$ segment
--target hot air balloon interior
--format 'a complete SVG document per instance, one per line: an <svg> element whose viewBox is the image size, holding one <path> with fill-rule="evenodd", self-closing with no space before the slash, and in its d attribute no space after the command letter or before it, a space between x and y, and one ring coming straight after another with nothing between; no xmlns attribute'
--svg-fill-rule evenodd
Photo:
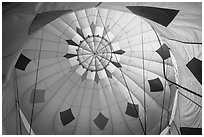
<svg viewBox="0 0 204 137"><path fill-rule="evenodd" d="M15 135L101 135L171 135L202 134L202 7L200 2L187 3L183 2L179 3L129 2L115 2L110 3L102 2L90 2L36 3L4 3L2 11L2 77L2 134Z"/></svg>

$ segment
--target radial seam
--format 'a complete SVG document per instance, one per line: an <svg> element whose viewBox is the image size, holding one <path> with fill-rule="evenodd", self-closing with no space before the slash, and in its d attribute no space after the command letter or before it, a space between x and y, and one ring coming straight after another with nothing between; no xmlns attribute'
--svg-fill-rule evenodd
<svg viewBox="0 0 204 137"><path fill-rule="evenodd" d="M36 73L35 84L34 89L33 100L32 104L33 102L32 106L31 119L30 126L29 135L31 135L31 130L33 121L34 109L35 104L34 106L35 102L35 96L37 84L38 74L39 69L38 71L39 67L40 59L41 54L42 44L43 33L44 29L42 29L42 33L40 45L40 50L38 58L38 61Z"/></svg>

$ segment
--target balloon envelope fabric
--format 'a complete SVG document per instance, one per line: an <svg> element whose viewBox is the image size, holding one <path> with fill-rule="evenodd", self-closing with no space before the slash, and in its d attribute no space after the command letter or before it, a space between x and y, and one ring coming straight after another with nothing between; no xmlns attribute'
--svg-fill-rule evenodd
<svg viewBox="0 0 204 137"><path fill-rule="evenodd" d="M27 44L22 53L22 55L19 59L19 64L23 64L23 68L16 67L21 108L30 124L32 116L32 128L36 134L159 134L167 125L170 112L171 95L175 91L171 91L168 82L164 79L163 72L163 60L161 55L156 52L161 46L155 33L149 24L140 17L133 14L100 8L92 8L66 14L58 18L39 30ZM170 55L165 59L166 74L169 79L174 80L174 73ZM34 113L31 114L33 107L34 102ZM35 97L32 96L35 91Z"/></svg>
<svg viewBox="0 0 204 137"><path fill-rule="evenodd" d="M175 88L164 79L163 66L165 70L166 77L172 81L175 81L175 74L169 47L161 41L151 26L144 20L140 17L134 14L114 10L99 8L91 8L65 14L46 25L35 33L24 48L16 64L17 81L20 100L20 107L30 124L35 134L159 134L168 124L175 92ZM165 54L160 53L165 50Z"/></svg>

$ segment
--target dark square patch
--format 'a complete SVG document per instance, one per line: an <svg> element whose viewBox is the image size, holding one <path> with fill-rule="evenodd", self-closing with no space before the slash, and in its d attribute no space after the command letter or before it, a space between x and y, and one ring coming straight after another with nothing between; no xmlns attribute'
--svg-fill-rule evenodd
<svg viewBox="0 0 204 137"><path fill-rule="evenodd" d="M95 117L94 122L99 129L102 130L104 129L107 124L109 119L106 117L100 112L96 118Z"/></svg>
<svg viewBox="0 0 204 137"><path fill-rule="evenodd" d="M163 44L156 52L160 55L163 60L168 59L170 56L169 47L165 44Z"/></svg>
<svg viewBox="0 0 204 137"><path fill-rule="evenodd" d="M34 103L41 103L45 101L44 94L45 96L45 90L43 89L38 89L34 90L34 88L33 90L30 97L30 103L33 103L34 100ZM34 92L35 90L35 102L34 99Z"/></svg>
<svg viewBox="0 0 204 137"><path fill-rule="evenodd" d="M22 54L21 54L18 59L16 63L15 68L19 69L23 71L25 71L26 68L29 63L30 63L31 59L28 58Z"/></svg>
<svg viewBox="0 0 204 137"><path fill-rule="evenodd" d="M135 104L130 104L132 103L127 102L127 106L125 114L128 114L126 115L136 118L140 117L139 116L139 106Z"/></svg>
<svg viewBox="0 0 204 137"><path fill-rule="evenodd" d="M163 91L163 89L164 91L163 86L160 79L159 78L155 78L157 79L148 80L150 87L151 92L156 92Z"/></svg>
<svg viewBox="0 0 204 137"><path fill-rule="evenodd" d="M194 58L189 61L186 66L187 66L187 67L195 77L200 83L201 85L202 83L202 61L199 60L194 57Z"/></svg>
<svg viewBox="0 0 204 137"><path fill-rule="evenodd" d="M68 124L74 120L75 118L71 110L71 108L69 108L69 109L62 112L60 112L60 117L61 121L64 126Z"/></svg>

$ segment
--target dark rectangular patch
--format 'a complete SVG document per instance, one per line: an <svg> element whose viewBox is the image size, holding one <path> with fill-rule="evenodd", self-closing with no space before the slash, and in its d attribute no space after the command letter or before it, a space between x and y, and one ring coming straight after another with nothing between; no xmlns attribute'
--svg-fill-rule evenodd
<svg viewBox="0 0 204 137"><path fill-rule="evenodd" d="M195 77L200 83L202 86L202 61L197 59L198 58L193 57L195 58L191 59L192 60L188 62L186 66L187 66L187 67Z"/></svg>
<svg viewBox="0 0 204 137"><path fill-rule="evenodd" d="M63 125L64 126L68 124L74 120L75 118L71 110L71 108L69 108L69 109L62 112L60 112L60 118Z"/></svg>
<svg viewBox="0 0 204 137"><path fill-rule="evenodd" d="M163 86L160 79L159 78L155 78L157 79L148 80L150 87L151 92L156 92L163 91L163 89L164 91Z"/></svg>
<svg viewBox="0 0 204 137"><path fill-rule="evenodd" d="M96 118L95 117L94 122L99 129L102 130L104 129L107 124L109 119L106 117L100 112Z"/></svg>
<svg viewBox="0 0 204 137"><path fill-rule="evenodd" d="M170 56L169 47L165 44L163 44L156 52L160 55L163 60L168 59Z"/></svg>
<svg viewBox="0 0 204 137"><path fill-rule="evenodd" d="M45 93L45 89L38 89L34 90L34 88L33 90L30 97L30 103L33 103L34 100L34 103L41 103L45 101L45 96L44 98ZM35 90L35 102L34 99L34 92Z"/></svg>
<svg viewBox="0 0 204 137"><path fill-rule="evenodd" d="M28 58L22 54L21 53L15 65L15 69L16 68L20 70L25 71L25 70L27 66L31 60L31 59Z"/></svg>
<svg viewBox="0 0 204 137"><path fill-rule="evenodd" d="M132 117L137 118L140 116L138 115L139 113L139 106L138 105L132 104L128 102L127 101L127 106L125 114L126 114Z"/></svg>
<svg viewBox="0 0 204 137"><path fill-rule="evenodd" d="M179 10L171 9L162 8L156 7L140 6L127 6L128 9L135 14L146 18L150 20L154 21L166 27L169 25L176 16L178 14Z"/></svg>
<svg viewBox="0 0 204 137"><path fill-rule="evenodd" d="M180 127L181 135L202 135L202 128L198 128L184 127Z"/></svg>

